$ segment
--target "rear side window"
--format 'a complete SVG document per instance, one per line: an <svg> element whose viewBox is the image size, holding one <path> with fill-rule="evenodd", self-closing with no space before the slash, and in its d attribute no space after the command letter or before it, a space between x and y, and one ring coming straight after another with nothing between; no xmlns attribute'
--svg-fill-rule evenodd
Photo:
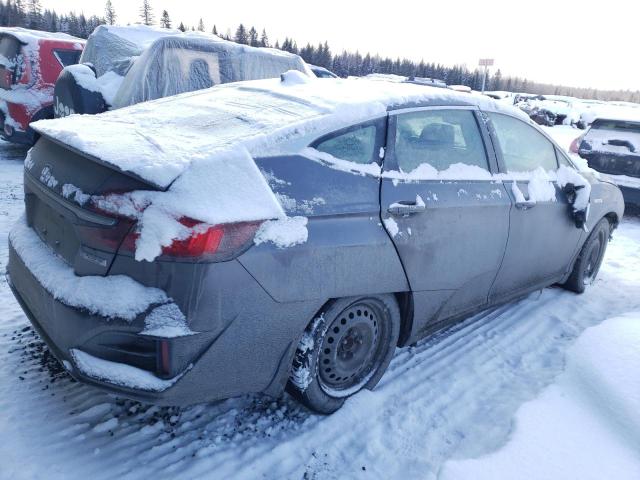
<svg viewBox="0 0 640 480"><path fill-rule="evenodd" d="M555 171L558 167L554 145L543 135L531 126L515 118L505 115L494 113L488 113L494 127L499 146L502 152L505 167L508 172L523 172L535 170L540 167L547 171Z"/></svg>
<svg viewBox="0 0 640 480"><path fill-rule="evenodd" d="M345 132L340 132L321 140L314 148L319 151L329 154L339 159L361 164L366 164L375 162L374 153L376 142L376 127L373 125L368 125L355 128Z"/></svg>
<svg viewBox="0 0 640 480"><path fill-rule="evenodd" d="M63 50L57 49L59 50L54 50L54 55L61 65L64 67L76 64L79 62L81 51L75 50Z"/></svg>
<svg viewBox="0 0 640 480"><path fill-rule="evenodd" d="M428 164L440 172L455 164L463 164L477 166L489 171L487 156L476 119L472 111L468 110L458 110L434 109L402 114L398 115L396 121L395 154L399 168L404 172L409 173L423 164Z"/></svg>

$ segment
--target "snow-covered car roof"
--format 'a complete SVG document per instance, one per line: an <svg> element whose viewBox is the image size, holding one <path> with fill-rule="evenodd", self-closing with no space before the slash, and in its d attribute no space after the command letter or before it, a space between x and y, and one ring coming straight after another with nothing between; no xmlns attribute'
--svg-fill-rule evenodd
<svg viewBox="0 0 640 480"><path fill-rule="evenodd" d="M233 83L147 102L97 115L77 115L32 123L32 127L42 135L78 151L97 161L139 178L166 191L138 191L118 200L125 204L114 207L117 212L131 212L142 206L140 236L136 244L136 259L151 260L160 254L162 246L185 228L177 219L187 217L213 225L236 222L286 218L284 211L253 159L270 155L299 154L317 137L354 124L386 115L389 109L426 105L476 105L486 110L501 111L524 115L513 107L500 105L486 96L476 96L428 86L380 81L339 79L328 81L309 76L298 71L288 71L281 78ZM373 169L377 164L363 166Z"/></svg>
<svg viewBox="0 0 640 480"><path fill-rule="evenodd" d="M130 64L132 58L138 56L157 39L168 36L180 34L179 30L166 29L142 25L122 26L99 25L89 37L79 63L90 63L95 67L98 78L109 71L114 71L120 75L124 75Z"/></svg>
<svg viewBox="0 0 640 480"><path fill-rule="evenodd" d="M309 75L313 75L301 57L284 51L268 48L257 48L224 40L215 35L197 32L190 32L161 38L153 42L135 62L127 74L114 100L113 108L120 108L142 102L206 88L223 83L279 77L283 73L289 70L297 70Z"/></svg>
<svg viewBox="0 0 640 480"><path fill-rule="evenodd" d="M62 41L84 44L85 40L69 35L65 33L57 32L54 33L27 29L19 27L0 27L0 35L6 34L14 37L24 44L32 45L43 39Z"/></svg>
<svg viewBox="0 0 640 480"><path fill-rule="evenodd" d="M200 159L231 148L244 147L253 155L275 154L296 138L328 132L382 115L397 106L418 105L477 105L486 110L509 110L513 115L527 116L513 107L500 105L486 96L473 96L439 88L403 83L341 79L327 83L294 70L283 75L283 79L271 79L227 84L208 89L142 103L127 108L114 110L97 115L75 115L65 118L36 122L31 126L40 133L162 188L168 187L195 159Z"/></svg>

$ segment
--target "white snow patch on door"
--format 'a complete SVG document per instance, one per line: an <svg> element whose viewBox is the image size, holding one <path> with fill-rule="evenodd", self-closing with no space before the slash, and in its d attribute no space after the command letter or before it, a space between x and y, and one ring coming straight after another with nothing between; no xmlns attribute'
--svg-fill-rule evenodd
<svg viewBox="0 0 640 480"><path fill-rule="evenodd" d="M281 248L289 247L303 243L307 241L308 235L307 225L308 221L307 217L298 216L293 217L288 217L281 219L267 221L263 223L255 235L254 242L257 245L264 243L270 242Z"/></svg>

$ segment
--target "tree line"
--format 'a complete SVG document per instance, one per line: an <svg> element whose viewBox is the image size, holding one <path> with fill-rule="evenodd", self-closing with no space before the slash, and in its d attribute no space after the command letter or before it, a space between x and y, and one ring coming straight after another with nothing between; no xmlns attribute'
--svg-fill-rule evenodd
<svg viewBox="0 0 640 480"><path fill-rule="evenodd" d="M314 45L309 43L300 47L295 39L287 37L281 42L277 40L272 44L265 29L260 30L240 24L233 32L228 28L224 34L213 24L210 32L231 41L258 47L272 47L300 55L306 62L327 68L341 77L366 75L376 73L433 78L445 81L448 85L464 85L476 90L481 89L483 72L477 68L469 68L465 65L450 66L423 60L418 62L410 59L385 57L375 54L349 51L333 52L327 41ZM61 13L48 9L43 9L40 0L0 0L0 26L20 26L31 29L65 33L86 39L99 24L116 24L118 17L111 0L106 0L104 16L77 14L73 12ZM525 78L504 76L499 69L486 77L486 89L528 93L565 95L592 99L630 101L640 103L640 91L581 88L535 82ZM206 31L205 21L201 18L196 26L189 26L181 22L176 26L166 9L162 11L157 22L150 0L142 0L139 12L140 22L146 25L158 25L164 28L176 28L182 31Z"/></svg>

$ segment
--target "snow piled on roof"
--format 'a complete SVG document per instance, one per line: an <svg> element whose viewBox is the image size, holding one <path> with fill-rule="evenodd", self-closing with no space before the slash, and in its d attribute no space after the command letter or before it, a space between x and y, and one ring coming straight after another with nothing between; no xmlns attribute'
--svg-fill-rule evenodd
<svg viewBox="0 0 640 480"><path fill-rule="evenodd" d="M45 39L63 41L68 41L76 43L84 44L85 40L60 32L49 32L32 30L19 27L0 27L0 35L5 34L9 34L15 37L22 42L26 44L33 45L37 43L41 39Z"/></svg>
<svg viewBox="0 0 640 480"><path fill-rule="evenodd" d="M170 35L178 35L182 33L179 29L170 29L140 24L123 26L111 25L101 25L91 34L93 35L103 30L108 32L134 44L142 48L146 48L157 39Z"/></svg>
<svg viewBox="0 0 640 480"><path fill-rule="evenodd" d="M640 409L640 312L636 311L604 322L585 331L568 352L565 372L537 398L521 407L516 414L514 430L507 444L495 452L475 459L456 460L445 464L438 477L444 480L487 479L493 480L522 478L525 471L527 478L579 478L583 480L610 478L632 480L640 477L640 462L637 447L640 436L640 421L637 413Z"/></svg>
<svg viewBox="0 0 640 480"><path fill-rule="evenodd" d="M129 277L121 275L109 276L76 276L72 268L70 267L40 240L36 233L29 228L24 217L16 223L9 235L9 241L19 256L41 285L56 299L69 306L88 310L91 314L95 314L110 318L118 318L131 321L153 304L167 302L168 298L162 290L143 286Z"/></svg>
<svg viewBox="0 0 640 480"><path fill-rule="evenodd" d="M147 205L139 221L140 235L136 247L136 260L153 260L174 238L184 238L186 228L177 220L187 217L213 225L232 222L285 219L284 211L254 162L253 157L282 153L294 145L296 139L305 139L386 114L388 107L421 102L486 105L498 110L497 104L487 97L472 97L447 90L419 85L363 80L339 80L325 81L312 78L300 82L300 73L286 73L283 78L234 83L143 103L97 115L75 115L70 117L37 122L31 125L37 131L86 153L163 189L167 192L136 192L138 204Z"/></svg>
<svg viewBox="0 0 640 480"><path fill-rule="evenodd" d="M253 155L261 155L269 151L273 152L282 141L313 132L338 128L385 113L389 106L407 103L433 101L496 105L492 100L462 95L451 91L425 86L361 80L334 80L327 82L315 79L301 83L281 82L278 78L217 86L213 88L148 102L98 115L77 116L37 122L32 125L40 133L57 139L77 149L164 188L185 171L194 160L214 157L220 151L244 146Z"/></svg>

